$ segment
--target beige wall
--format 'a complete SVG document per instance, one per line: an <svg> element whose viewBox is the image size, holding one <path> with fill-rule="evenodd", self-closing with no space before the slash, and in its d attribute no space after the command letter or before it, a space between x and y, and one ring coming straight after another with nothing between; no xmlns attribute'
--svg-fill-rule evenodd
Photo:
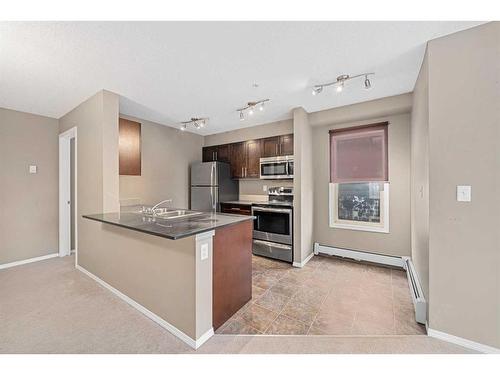
<svg viewBox="0 0 500 375"><path fill-rule="evenodd" d="M430 260L429 291L430 295L429 326L433 329L495 347L500 348L500 149L500 86L500 23L493 22L428 42L429 76L429 121L430 183L429 254ZM468 203L456 201L456 185L472 185L472 201Z"/></svg>
<svg viewBox="0 0 500 375"><path fill-rule="evenodd" d="M173 206L183 208L189 208L189 180L190 176L189 167L191 163L202 160L203 137L198 135L147 121L127 116L120 116L141 123L141 139L142 167L141 176L120 176L120 197L122 201L131 199L140 201L141 203L152 204L167 199L173 199Z"/></svg>
<svg viewBox="0 0 500 375"><path fill-rule="evenodd" d="M206 136L204 138L204 146L210 146L244 141L254 139L263 138L294 133L293 132L293 119L284 120L235 130Z"/></svg>
<svg viewBox="0 0 500 375"><path fill-rule="evenodd" d="M426 52L424 59L413 93L413 103L411 117L411 256L418 274L423 290L425 296L429 302L429 180L429 93L428 70L428 57Z"/></svg>
<svg viewBox="0 0 500 375"><path fill-rule="evenodd" d="M58 252L58 123L56 119L0 108L0 265ZM29 174L29 165L36 165L38 169L36 174Z"/></svg>
<svg viewBox="0 0 500 375"><path fill-rule="evenodd" d="M294 136L294 233L294 262L303 262L313 251L313 218L314 212L313 201L315 181L314 174L315 167L313 157L313 144L312 129L309 123L308 113L302 108L296 108L293 112Z"/></svg>
<svg viewBox="0 0 500 375"><path fill-rule="evenodd" d="M60 119L60 133L76 125L77 129L77 170L78 232L77 247L78 265L84 268L148 309L194 339L197 338L196 313L195 307L197 270L195 260L196 246L194 237L173 241L83 219L81 215L119 209L118 142L118 95L107 91L100 91ZM208 295L200 291L201 295Z"/></svg>
<svg viewBox="0 0 500 375"><path fill-rule="evenodd" d="M399 114L361 120L353 117L350 122L342 123L336 123L335 118L336 108L327 112L323 110L323 116L327 117L334 124L314 127L313 133L314 197L314 241L324 245L396 256L410 256L410 113ZM329 227L329 129L361 125L382 121L389 121L388 137L390 196L390 233L380 233L348 230L344 229L334 229ZM365 103L357 104L359 113L352 108L351 113L360 115L365 119L365 114L376 113L387 113L394 110L392 98L388 98L387 103L383 100L377 100L378 106L373 106L373 102L368 102L369 109L364 108ZM317 114L309 116L314 119L316 124L325 124L324 120ZM343 109L339 109L341 114L345 113ZM401 112L399 107L396 112ZM341 119L346 119L342 114ZM385 107L388 102L389 106Z"/></svg>

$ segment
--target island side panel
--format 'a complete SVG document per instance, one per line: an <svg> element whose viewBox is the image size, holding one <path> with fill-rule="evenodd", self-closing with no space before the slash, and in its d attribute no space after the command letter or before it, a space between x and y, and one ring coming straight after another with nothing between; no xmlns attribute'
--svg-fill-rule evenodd
<svg viewBox="0 0 500 375"><path fill-rule="evenodd" d="M252 232L253 230L252 221L245 221L245 222L222 228L216 230L213 242L213 328L217 329L252 298Z"/></svg>
<svg viewBox="0 0 500 375"><path fill-rule="evenodd" d="M113 287L149 310L194 340L196 339L195 272L195 260L196 242L194 236L178 240L171 240L134 231L128 229L84 219L80 223L80 230L88 235L79 238L78 259L78 265L101 279Z"/></svg>

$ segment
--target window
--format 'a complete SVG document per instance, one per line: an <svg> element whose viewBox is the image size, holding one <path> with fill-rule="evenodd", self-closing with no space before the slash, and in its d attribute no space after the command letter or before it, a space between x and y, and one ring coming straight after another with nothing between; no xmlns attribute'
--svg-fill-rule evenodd
<svg viewBox="0 0 500 375"><path fill-rule="evenodd" d="M387 123L371 125L330 131L330 227L336 228L389 233L389 194L388 171Z"/></svg>

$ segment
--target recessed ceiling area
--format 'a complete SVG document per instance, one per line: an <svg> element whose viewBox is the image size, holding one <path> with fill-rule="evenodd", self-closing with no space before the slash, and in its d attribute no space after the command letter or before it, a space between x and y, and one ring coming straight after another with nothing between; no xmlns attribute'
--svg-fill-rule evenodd
<svg viewBox="0 0 500 375"><path fill-rule="evenodd" d="M482 22L333 22L0 22L0 107L59 118L99 90L105 89L121 95L120 110L124 114L179 128L182 122L194 117L209 117L209 123L203 128L189 130L204 135L290 118L292 109L299 106L311 112L361 102L412 91L428 40L478 25ZM310 95L313 85L334 81L341 74L353 75L363 72L376 72L371 78L372 89L363 90L363 81L348 82L342 93L327 89L320 95ZM238 109L245 106L247 102L270 98L264 109L240 122Z"/></svg>

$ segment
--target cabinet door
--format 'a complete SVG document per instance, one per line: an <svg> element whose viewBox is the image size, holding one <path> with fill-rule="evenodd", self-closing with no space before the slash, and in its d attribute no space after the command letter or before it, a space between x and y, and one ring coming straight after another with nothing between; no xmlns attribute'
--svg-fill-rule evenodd
<svg viewBox="0 0 500 375"><path fill-rule="evenodd" d="M244 169L246 166L246 145L244 141L239 143L235 143L230 145L229 152L229 156L231 168L231 174L233 178L244 178Z"/></svg>
<svg viewBox="0 0 500 375"><path fill-rule="evenodd" d="M245 178L256 178L260 177L260 168L261 146L262 142L259 140L246 141L246 163Z"/></svg>
<svg viewBox="0 0 500 375"><path fill-rule="evenodd" d="M273 157L279 155L279 149L280 137L269 137L271 138L266 138L262 140L262 157Z"/></svg>
<svg viewBox="0 0 500 375"><path fill-rule="evenodd" d="M290 135L285 135L280 137L280 155L293 155L294 151L293 138L293 134L288 134Z"/></svg>
<svg viewBox="0 0 500 375"><path fill-rule="evenodd" d="M203 147L202 152L202 161L205 162L209 162L217 160L215 158L217 147L215 146L211 146L209 147Z"/></svg>
<svg viewBox="0 0 500 375"><path fill-rule="evenodd" d="M220 145L217 147L216 154L216 160L219 161L224 162L228 162L230 161L229 152L229 145L225 144L227 145Z"/></svg>

